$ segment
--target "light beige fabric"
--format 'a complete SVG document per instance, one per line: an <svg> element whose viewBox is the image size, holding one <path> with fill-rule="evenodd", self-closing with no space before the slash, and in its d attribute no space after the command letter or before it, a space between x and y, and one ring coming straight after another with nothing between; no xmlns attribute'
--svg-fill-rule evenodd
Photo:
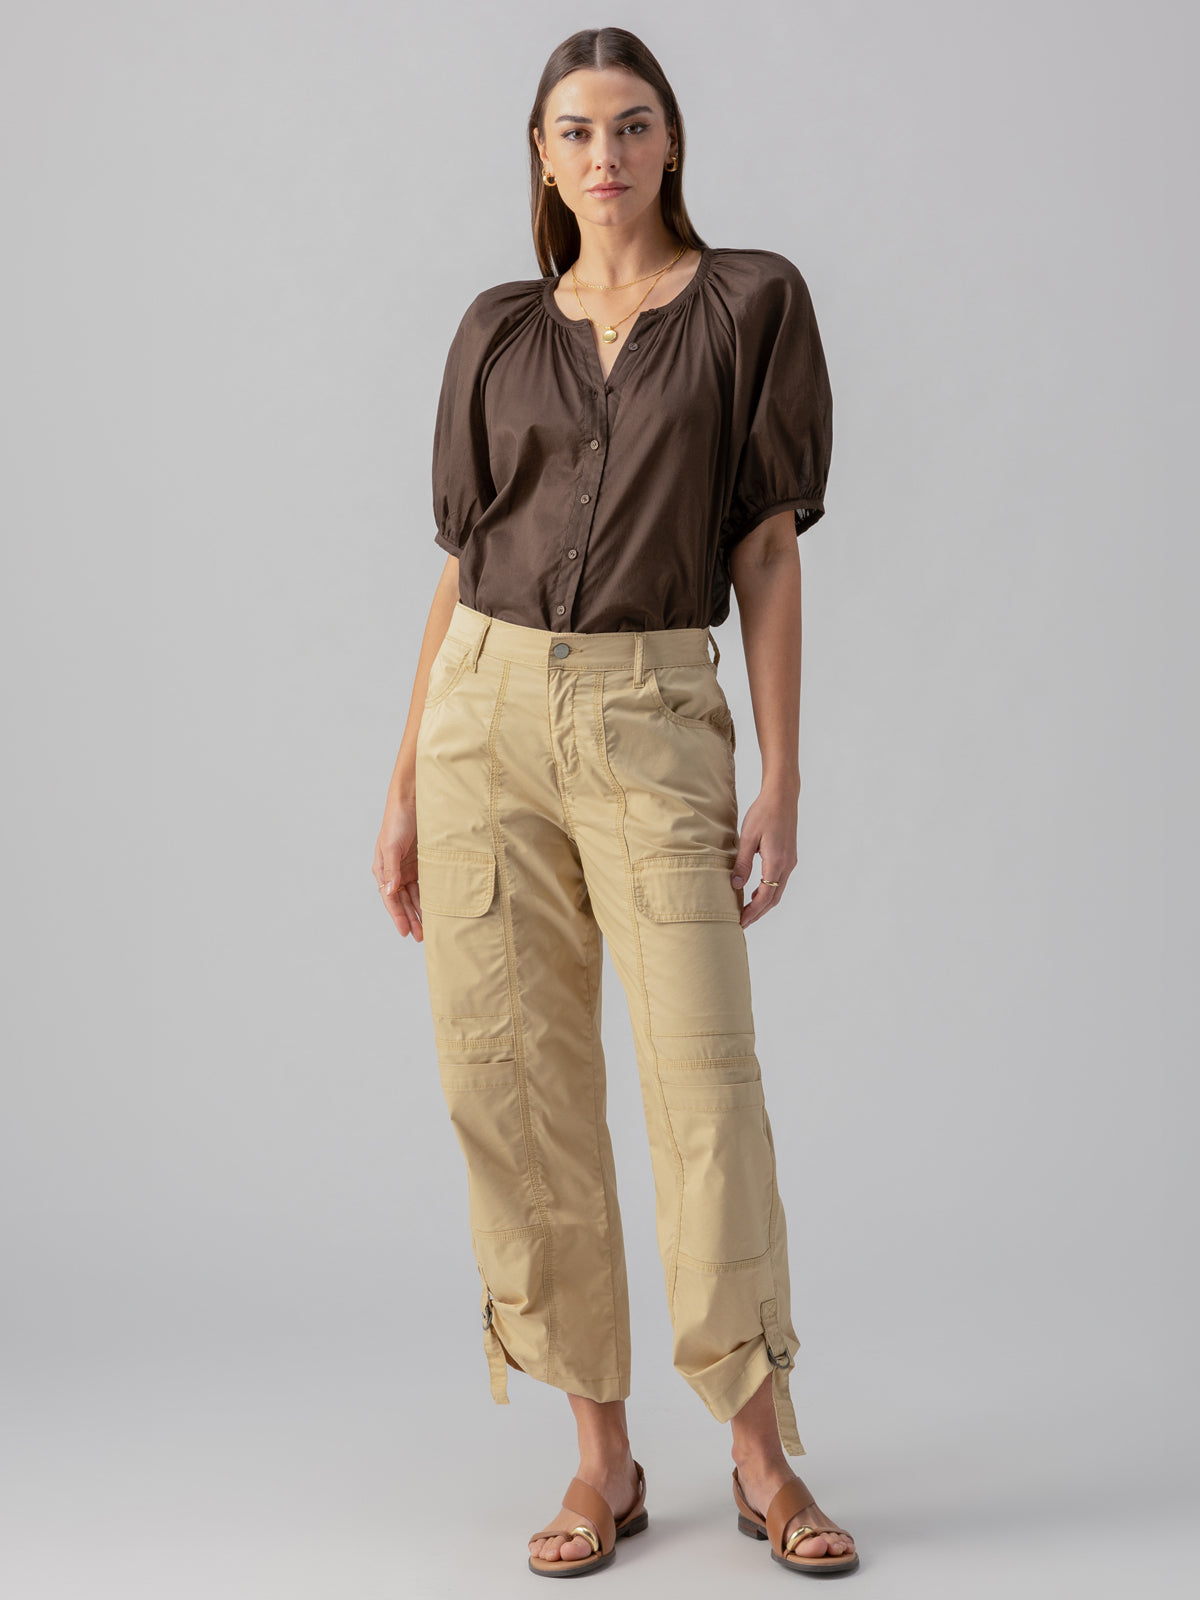
<svg viewBox="0 0 1200 1600"><path fill-rule="evenodd" d="M493 1399L507 1404L507 1367L599 1402L629 1397L631 1356L625 1255L609 1129L599 1015L603 935L630 1005L656 1190L656 1229L674 1335L673 1364L719 1422L730 1419L769 1373L784 1449L803 1455L788 1385L798 1341L791 1319L786 1227L755 1039L746 938L739 919L744 897L729 881L738 842L733 723L704 629L561 634L495 620L459 603L432 667L416 752L419 879L427 973L442 1088L467 1165L471 1238L481 1280L480 1310Z"/></svg>

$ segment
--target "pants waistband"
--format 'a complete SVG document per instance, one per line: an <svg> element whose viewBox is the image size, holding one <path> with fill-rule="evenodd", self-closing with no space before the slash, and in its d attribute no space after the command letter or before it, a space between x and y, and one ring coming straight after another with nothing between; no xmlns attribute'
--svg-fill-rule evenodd
<svg viewBox="0 0 1200 1600"><path fill-rule="evenodd" d="M526 665L571 671L630 666L638 679L644 667L698 664L709 661L708 643L713 647L712 665L719 663L720 651L711 629L697 628L582 633L539 629L494 618L457 601L446 635L471 646L471 667L475 668L481 653Z"/></svg>

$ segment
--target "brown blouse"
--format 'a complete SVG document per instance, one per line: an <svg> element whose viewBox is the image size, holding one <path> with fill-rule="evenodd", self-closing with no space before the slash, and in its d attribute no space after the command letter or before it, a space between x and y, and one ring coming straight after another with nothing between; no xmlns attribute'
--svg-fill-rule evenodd
<svg viewBox="0 0 1200 1600"><path fill-rule="evenodd" d="M432 483L437 545L459 557L459 598L494 618L549 630L586 632L716 626L729 616L729 551L739 539L772 514L794 508L797 535L821 517L832 448L832 394L814 311L803 275L787 258L768 250L705 247L692 280L666 305L639 311L606 380L588 320L566 317L553 299L557 278L510 281L481 292L466 310L449 349L435 422Z"/></svg>

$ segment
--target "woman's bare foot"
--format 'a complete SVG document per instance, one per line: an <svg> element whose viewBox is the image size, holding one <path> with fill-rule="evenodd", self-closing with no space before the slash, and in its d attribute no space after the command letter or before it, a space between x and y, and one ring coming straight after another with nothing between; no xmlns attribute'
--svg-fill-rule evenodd
<svg viewBox="0 0 1200 1600"><path fill-rule="evenodd" d="M732 1457L737 1468L738 1479L747 1503L765 1519L770 1502L783 1484L799 1477L788 1465L780 1442L769 1374L749 1402L732 1418L733 1436ZM789 1520L784 1531L784 1543L791 1529L803 1525L830 1530L803 1538L794 1548L794 1554L809 1558L848 1556L856 1550L853 1537L827 1516L813 1501Z"/></svg>
<svg viewBox="0 0 1200 1600"><path fill-rule="evenodd" d="M597 1490L609 1504L618 1523L631 1509L636 1499L639 1485L627 1434L624 1401L598 1403L569 1393L569 1400L578 1426L580 1459L575 1475ZM592 1554L592 1545L581 1536L560 1532L529 1540L529 1555L547 1560L576 1560ZM592 1518L568 1508L575 1521L590 1527L599 1535Z"/></svg>
<svg viewBox="0 0 1200 1600"><path fill-rule="evenodd" d="M851 1555L855 1548L853 1537L828 1517L812 1502L788 1521L784 1530L783 1543L792 1529L800 1525L829 1530L829 1534L819 1533L802 1539L793 1548L794 1554L807 1558L818 1558L826 1554L835 1557ZM786 1465L735 1459L739 1480L746 1502L765 1519L768 1506L779 1489L798 1475Z"/></svg>

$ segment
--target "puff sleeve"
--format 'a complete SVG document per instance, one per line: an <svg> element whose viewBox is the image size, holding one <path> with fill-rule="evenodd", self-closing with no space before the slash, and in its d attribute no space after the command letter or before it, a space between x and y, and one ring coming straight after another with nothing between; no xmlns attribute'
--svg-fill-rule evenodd
<svg viewBox="0 0 1200 1600"><path fill-rule="evenodd" d="M726 551L767 518L789 508L794 510L797 536L824 515L824 500L832 451L832 396L824 352L808 287L799 270L785 257L762 251L769 266L746 299L738 323L733 392L734 466L732 487L720 540Z"/></svg>
<svg viewBox="0 0 1200 1600"><path fill-rule="evenodd" d="M445 365L435 419L432 466L433 505L436 528L434 543L456 556L496 493L491 474L483 400L484 365L488 354L490 318L486 315L485 296L477 296L464 314L450 346Z"/></svg>

